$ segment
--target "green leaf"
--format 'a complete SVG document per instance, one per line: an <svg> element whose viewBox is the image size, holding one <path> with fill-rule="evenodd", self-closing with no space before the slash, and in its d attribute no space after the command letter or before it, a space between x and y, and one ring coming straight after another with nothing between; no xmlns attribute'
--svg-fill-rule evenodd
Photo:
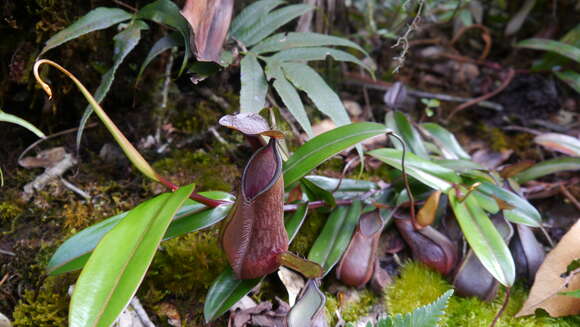
<svg viewBox="0 0 580 327"><path fill-rule="evenodd" d="M509 191L488 182L484 182L476 189L479 191L489 196L496 197L504 201L515 209L504 210L504 214L507 219L515 223L519 223L533 227L541 227L541 216L537 209L533 206L525 199Z"/></svg>
<svg viewBox="0 0 580 327"><path fill-rule="evenodd" d="M420 125L428 132L435 142L443 151L445 158L450 159L464 159L469 160L470 158L469 154L463 149L453 134L441 126L437 124L433 123L425 123Z"/></svg>
<svg viewBox="0 0 580 327"><path fill-rule="evenodd" d="M554 52L580 63L580 48L576 47L572 45L557 41L553 40L545 39L534 38L530 39L524 40L516 44L516 47L520 47L539 50Z"/></svg>
<svg viewBox="0 0 580 327"><path fill-rule="evenodd" d="M487 212L491 213L492 214L496 214L500 209L498 204L496 200L493 198L489 196L482 193L476 189L476 190L472 192L469 196L473 196L476 198L479 205L482 208Z"/></svg>
<svg viewBox="0 0 580 327"><path fill-rule="evenodd" d="M138 83L141 77L143 72L150 62L163 52L172 48L177 47L182 44L177 33L171 33L159 39L152 47L143 62L141 66L138 74L136 79L136 83Z"/></svg>
<svg viewBox="0 0 580 327"><path fill-rule="evenodd" d="M186 19L182 16L178 7L171 0L158 0L151 3L139 10L136 17L151 20L157 23L167 25L173 28L179 32L183 38L183 42L185 49L183 61L180 70L180 75L185 68L191 51L190 42L190 26Z"/></svg>
<svg viewBox="0 0 580 327"><path fill-rule="evenodd" d="M580 74L573 71L569 71L559 72L554 72L554 73L558 78L566 83L577 92L580 93Z"/></svg>
<svg viewBox="0 0 580 327"><path fill-rule="evenodd" d="M226 312L232 306L259 284L263 278L244 280L237 279L229 266L218 277L213 283L208 292L204 305L204 317L206 322L211 321ZM294 239L303 223L308 211L307 204L302 204L295 213L285 219L285 226L290 242Z"/></svg>
<svg viewBox="0 0 580 327"><path fill-rule="evenodd" d="M405 156L405 164L406 172L424 184L434 189L440 190L446 193L451 187L453 182L457 184L461 182L459 176L452 170L438 165L415 155L407 152ZM382 148L368 152L368 154L376 158L397 169L402 170L401 160L403 152L402 150Z"/></svg>
<svg viewBox="0 0 580 327"><path fill-rule="evenodd" d="M299 95L296 90L285 77L280 67L280 63L278 62L267 61L266 72L268 80L274 79L273 86L287 108L309 137L313 136L311 124Z"/></svg>
<svg viewBox="0 0 580 327"><path fill-rule="evenodd" d="M390 121L394 122L394 126L387 124L389 128L395 127L394 132L402 138L407 146L407 150L413 153L422 158L429 159L429 156L422 139L418 132L412 125L404 114L400 112L394 112L390 111L387 115L386 121ZM398 141L394 139L393 143L398 143Z"/></svg>
<svg viewBox="0 0 580 327"><path fill-rule="evenodd" d="M290 188L295 183L313 169L336 154L366 139L388 132L384 125L375 123L364 122L342 126L322 134L310 140L297 149L291 157L284 164L283 170L286 189Z"/></svg>
<svg viewBox="0 0 580 327"><path fill-rule="evenodd" d="M332 193L328 190L323 189L316 184L312 182L305 178L301 178L300 181L302 188L304 192L307 196L309 201L314 201L321 200L325 201L328 207L336 207L336 201Z"/></svg>
<svg viewBox="0 0 580 327"><path fill-rule="evenodd" d="M570 59L563 57L555 52L549 52L543 55L542 59L533 64L532 70L536 71L547 70L551 70L558 66L563 67L569 63ZM568 44L577 48L580 47L580 23L566 33L560 40L560 42Z"/></svg>
<svg viewBox="0 0 580 327"><path fill-rule="evenodd" d="M159 244L176 211L190 195L194 188L192 184L169 194L163 194L141 204L133 210L99 242L80 275L75 287L71 300L69 319L70 326L110 326L135 294L151 262Z"/></svg>
<svg viewBox="0 0 580 327"><path fill-rule="evenodd" d="M241 61L240 63L241 69L241 81L240 104L240 110L242 113L246 112L257 113L265 107L265 100L268 89L268 85L261 66L258 61L256 55L252 53L247 53Z"/></svg>
<svg viewBox="0 0 580 327"><path fill-rule="evenodd" d="M409 313L403 314L398 314L394 316L390 316L384 319L390 319L391 323L384 322L381 318L377 323L377 327L428 327L439 326L442 317L444 316L446 307L449 300L453 293L453 290L448 290L435 301L430 304L418 308Z"/></svg>
<svg viewBox="0 0 580 327"><path fill-rule="evenodd" d="M236 279L231 267L227 267L214 281L209 290L204 303L204 317L206 322L209 322L223 314L232 306L253 289L263 278L240 280L242 279Z"/></svg>
<svg viewBox="0 0 580 327"><path fill-rule="evenodd" d="M356 199L350 207L339 206L330 214L324 227L309 252L308 259L321 265L325 271L325 275L328 274L341 257L348 246L361 214L361 202Z"/></svg>
<svg viewBox="0 0 580 327"><path fill-rule="evenodd" d="M307 32L293 32L289 33L282 33L276 34L264 40L252 48L251 51L259 54L272 52L276 52L289 49L305 47L337 46L349 47L357 50L368 56L367 52L357 44L347 39L323 34Z"/></svg>
<svg viewBox="0 0 580 327"><path fill-rule="evenodd" d="M11 114L9 114L1 110L0 111L0 122L6 122L16 124L24 128L25 128L36 135L40 138L45 138L46 136L43 132L30 123L23 119Z"/></svg>
<svg viewBox="0 0 580 327"><path fill-rule="evenodd" d="M470 160L460 159L432 159L432 163L433 162L439 165L453 170L459 172L465 172L475 170L487 170L486 168L479 164L475 162Z"/></svg>
<svg viewBox="0 0 580 327"><path fill-rule="evenodd" d="M463 202L460 202L456 195L455 191L453 188L449 193L449 201L465 237L471 248L484 267L503 285L508 287L513 285L515 278L515 265L509 249L498 231L480 206L476 198L469 196L465 198Z"/></svg>
<svg viewBox="0 0 580 327"><path fill-rule="evenodd" d="M65 241L56 251L51 258L47 266L47 270L50 275L55 275L83 268L91 253L105 234L115 227L131 211L128 211L109 218L82 230ZM202 204L192 200L187 200L184 204L178 211L170 225L164 237L165 240L174 237L205 228L218 222L225 218L231 207L230 205L219 206L211 209ZM223 192L201 192L200 194L211 199L222 200L234 200L230 194Z"/></svg>
<svg viewBox="0 0 580 327"><path fill-rule="evenodd" d="M149 28L145 22L138 20L134 20L122 31L115 35L114 40L114 45L113 66L103 75L100 83L94 95L95 100L99 103L101 103L109 91L114 80L117 69L127 56L135 47L139 43L141 36L141 30ZM80 147L83 132L87 122L93 112L93 107L89 104L85 109L79 125L77 136L77 148Z"/></svg>
<svg viewBox="0 0 580 327"><path fill-rule="evenodd" d="M298 62L326 60L326 58L331 57L338 61L351 62L356 64L370 71L371 69L356 57L344 51L326 47L305 47L301 48L295 48L283 50L268 58L268 59L279 62L290 61L296 61Z"/></svg>
<svg viewBox="0 0 580 327"><path fill-rule="evenodd" d="M292 214L286 214L285 225L286 230L288 234L289 239L289 243L291 243L297 234L305 219L308 213L308 207L307 203L303 203L299 205L297 210Z"/></svg>
<svg viewBox="0 0 580 327"><path fill-rule="evenodd" d="M562 157L564 158L557 158L541 162L519 173L513 177L518 183L523 183L551 174L558 172L565 171L573 171L580 170L580 158Z"/></svg>
<svg viewBox="0 0 580 327"><path fill-rule="evenodd" d="M133 15L121 9L117 8L100 7L93 10L50 38L46 43L44 48L40 52L39 57L49 50L59 46L62 44L86 34L99 30L104 29L121 22L131 19Z"/></svg>
<svg viewBox="0 0 580 327"><path fill-rule="evenodd" d="M230 31L230 35L234 36L238 35L241 30L247 30L250 26L256 22L256 17L262 18L272 11L272 10L285 2L281 0L260 0L262 1L257 1L246 7L235 17L231 24Z"/></svg>
<svg viewBox="0 0 580 327"><path fill-rule="evenodd" d="M311 175L303 177L321 188L328 191L333 191L339 186L336 192L368 192L372 190L378 189L378 185L374 182L363 180L358 180L345 178L341 181L337 178L332 178L324 176ZM338 185L340 181L340 186Z"/></svg>
<svg viewBox="0 0 580 327"><path fill-rule="evenodd" d="M279 28L294 19L313 9L312 5L302 4L297 4L295 5L291 5L278 9L258 18L255 23L247 28L239 30L236 34L232 34L233 37L243 43L247 48L259 42L274 32Z"/></svg>
<svg viewBox="0 0 580 327"><path fill-rule="evenodd" d="M306 92L309 97L320 111L329 117L339 126L345 125L350 123L350 119L342 102L336 93L331 89L317 72L306 64L296 63L290 63L286 62L281 64L282 69L287 79L297 88Z"/></svg>

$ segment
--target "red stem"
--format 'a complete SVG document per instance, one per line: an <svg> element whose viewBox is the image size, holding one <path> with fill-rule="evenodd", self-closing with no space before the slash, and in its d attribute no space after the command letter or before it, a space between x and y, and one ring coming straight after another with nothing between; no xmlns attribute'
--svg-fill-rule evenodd
<svg viewBox="0 0 580 327"><path fill-rule="evenodd" d="M217 200L208 198L199 194L195 192L193 192L190 196L191 199L198 202L203 204L211 208L214 208L220 205L229 204L233 203L231 201ZM179 187L162 177L158 176L159 182L161 183L173 191L176 191Z"/></svg>

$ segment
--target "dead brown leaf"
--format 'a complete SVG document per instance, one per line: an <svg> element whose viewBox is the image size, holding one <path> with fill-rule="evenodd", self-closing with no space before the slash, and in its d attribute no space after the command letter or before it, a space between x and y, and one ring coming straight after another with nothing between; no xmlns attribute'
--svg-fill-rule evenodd
<svg viewBox="0 0 580 327"><path fill-rule="evenodd" d="M204 61L219 62L221 50L230 24L233 8L234 0L187 0L181 12L183 16L187 19L193 31L194 35L192 38L191 43L198 61Z"/></svg>
<svg viewBox="0 0 580 327"><path fill-rule="evenodd" d="M561 275L566 272L568 264L574 260L580 258L580 219L572 227L564 236L558 244L548 255L536 274L535 281L533 285L528 298L521 309L516 316L524 316L534 314L536 309L541 308L545 310L553 317L557 317L580 314L580 299L569 296L559 295L561 291L570 291L580 289L580 276L576 275L569 279L568 287L566 289L566 278Z"/></svg>

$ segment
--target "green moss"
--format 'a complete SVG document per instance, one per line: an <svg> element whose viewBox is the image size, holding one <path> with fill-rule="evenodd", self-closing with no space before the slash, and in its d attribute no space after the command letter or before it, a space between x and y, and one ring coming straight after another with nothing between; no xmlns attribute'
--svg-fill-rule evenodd
<svg viewBox="0 0 580 327"><path fill-rule="evenodd" d="M240 173L238 167L230 163L228 157L223 155L222 151L216 150L215 153L208 153L201 149L192 153L187 150L180 150L172 152L170 156L156 162L153 166L160 174L169 178L175 183L179 185L185 185L194 182L197 190L218 190L230 192Z"/></svg>
<svg viewBox="0 0 580 327"><path fill-rule="evenodd" d="M216 125L221 115L221 114L214 104L206 100L200 99L192 109L181 112L173 120L176 128L184 132L195 135L205 131L210 127Z"/></svg>
<svg viewBox="0 0 580 327"><path fill-rule="evenodd" d="M356 322L360 318L368 314L373 305L377 303L378 299L371 291L366 289L359 292L360 299L358 301L349 303L346 304L342 311L342 315L343 319L347 322Z"/></svg>
<svg viewBox="0 0 580 327"><path fill-rule="evenodd" d="M299 232L296 236L294 240L290 245L289 250L301 256L306 257L311 248L323 227L327 219L327 215L319 210L311 210L308 214Z"/></svg>
<svg viewBox="0 0 580 327"><path fill-rule="evenodd" d="M401 275L385 290L387 310L392 314L409 312L420 306L427 304L433 301L452 286L445 281L441 275L419 263L411 262L404 265L401 271ZM484 302L476 298L465 298L454 296L450 299L446 313L443 319L442 326L488 326L491 322L501 306L505 294L502 288L495 300L491 302ZM513 317L519 310L527 297L527 291L522 285L517 284L512 289L510 300L507 308L502 317L496 326L501 327L525 327L558 326L562 327L577 326L579 321L577 317L561 318L555 318L535 316L517 318Z"/></svg>
<svg viewBox="0 0 580 327"><path fill-rule="evenodd" d="M402 267L400 277L396 279L394 283L385 290L385 294L386 304L388 312L394 314L410 312L416 308L430 303L437 299L438 297L451 287L438 273L417 262L409 262ZM410 290L412 294L409 294Z"/></svg>
<svg viewBox="0 0 580 327"><path fill-rule="evenodd" d="M192 295L196 296L204 294L215 278L228 264L219 243L219 237L217 229L211 229L187 234L162 243L162 249L156 256L147 277L146 284L150 284L156 290L165 290L175 295L183 297ZM157 294L158 299L161 294Z"/></svg>
<svg viewBox="0 0 580 327"><path fill-rule="evenodd" d="M15 327L59 327L67 325L68 305L67 289L70 282L69 278L64 278L60 276L55 276L47 278L44 284L38 291L26 290L15 309L13 314Z"/></svg>
<svg viewBox="0 0 580 327"><path fill-rule="evenodd" d="M369 314L370 311L373 306L379 302L379 298L369 290L365 289L357 292L358 297L354 300L343 303L342 307L341 307L337 298L329 293L325 293L326 297L325 311L330 326L334 326L337 322L337 317L336 313L339 309L342 319L346 322L356 322L361 318Z"/></svg>

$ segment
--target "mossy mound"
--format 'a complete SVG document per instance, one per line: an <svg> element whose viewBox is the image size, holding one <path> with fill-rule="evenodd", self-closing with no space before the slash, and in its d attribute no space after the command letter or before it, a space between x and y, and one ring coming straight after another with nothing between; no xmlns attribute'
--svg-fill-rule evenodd
<svg viewBox="0 0 580 327"><path fill-rule="evenodd" d="M418 307L432 302L445 292L453 287L439 274L419 263L409 262L403 266L399 277L385 290L386 305L389 314L395 314L411 312ZM502 288L495 300L490 302L484 302L476 298L465 298L454 296L450 299L446 313L443 318L441 326L445 327L462 326L489 326L502 304L505 294ZM547 326L568 327L580 325L580 317L553 318L539 315L519 318L514 317L524 303L528 292L522 285L517 284L512 289L510 300L507 308L496 326L501 327L534 327Z"/></svg>

